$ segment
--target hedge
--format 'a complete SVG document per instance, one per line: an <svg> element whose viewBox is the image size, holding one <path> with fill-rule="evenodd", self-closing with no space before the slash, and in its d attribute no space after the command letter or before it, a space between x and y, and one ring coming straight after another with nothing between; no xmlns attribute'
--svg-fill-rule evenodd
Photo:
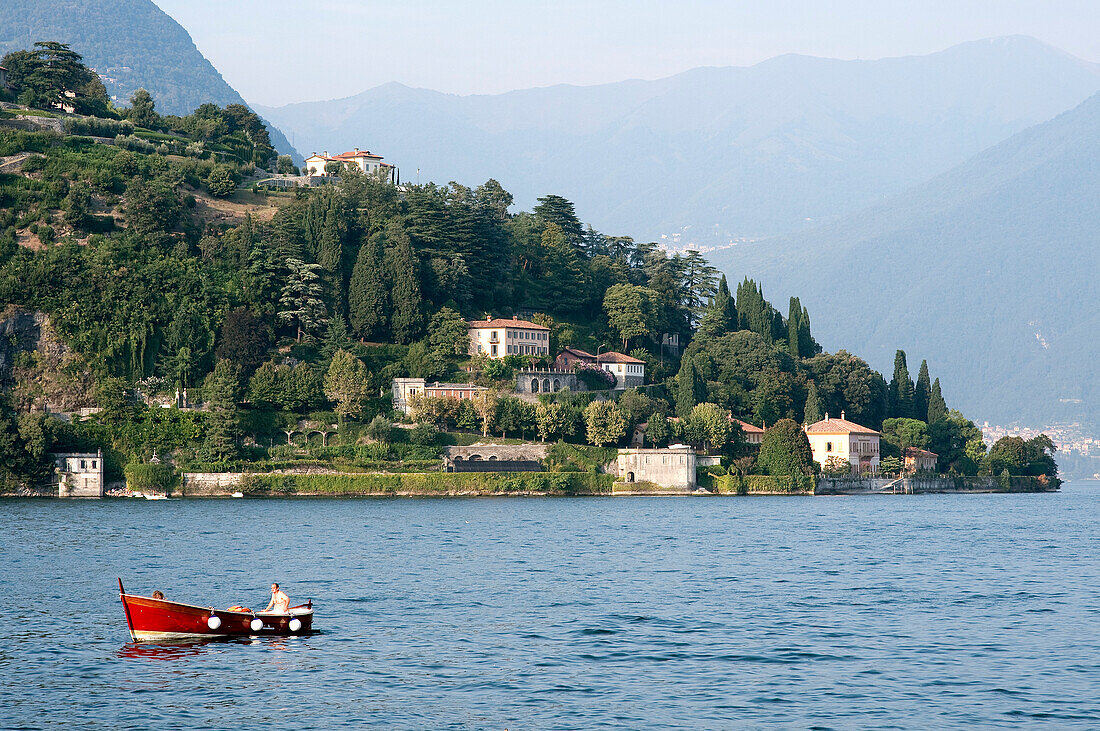
<svg viewBox="0 0 1100 731"><path fill-rule="evenodd" d="M797 480L790 476L749 475L743 476L731 475L713 476L714 489L721 494L739 494L743 495L760 494L813 494L815 487L815 482L812 476L802 476Z"/></svg>
<svg viewBox="0 0 1100 731"><path fill-rule="evenodd" d="M559 495L590 494L610 494L614 478L610 475L596 475L585 473L441 473L371 474L353 475L345 474L291 475L269 474L247 474L240 485L244 493L267 495L313 494L320 495L450 495L461 494L498 495L528 493Z"/></svg>

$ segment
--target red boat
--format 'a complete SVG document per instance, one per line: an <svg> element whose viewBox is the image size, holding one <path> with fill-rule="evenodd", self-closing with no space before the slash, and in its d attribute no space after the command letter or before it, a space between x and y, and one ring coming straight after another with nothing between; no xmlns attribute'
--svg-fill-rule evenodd
<svg viewBox="0 0 1100 731"><path fill-rule="evenodd" d="M312 627L313 611L311 600L305 604L290 608L287 614L244 611L216 610L212 607L203 607L126 593L119 578L119 591L131 637L133 641L232 637L264 635L289 636L310 634Z"/></svg>

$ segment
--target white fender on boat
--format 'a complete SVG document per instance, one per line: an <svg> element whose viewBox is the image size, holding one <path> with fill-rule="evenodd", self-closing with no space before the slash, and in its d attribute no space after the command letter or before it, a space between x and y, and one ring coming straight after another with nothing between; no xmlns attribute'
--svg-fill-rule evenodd
<svg viewBox="0 0 1100 731"><path fill-rule="evenodd" d="M289 630L292 632L298 632L302 628L302 624L301 620L296 617L290 620L288 624Z"/></svg>
<svg viewBox="0 0 1100 731"><path fill-rule="evenodd" d="M263 627L263 621L258 618L253 618L250 623L250 627L253 632L259 632Z"/></svg>
<svg viewBox="0 0 1100 731"><path fill-rule="evenodd" d="M218 630L221 626L221 622L220 618L215 615L211 615L208 619L207 623L209 628L212 630Z"/></svg>

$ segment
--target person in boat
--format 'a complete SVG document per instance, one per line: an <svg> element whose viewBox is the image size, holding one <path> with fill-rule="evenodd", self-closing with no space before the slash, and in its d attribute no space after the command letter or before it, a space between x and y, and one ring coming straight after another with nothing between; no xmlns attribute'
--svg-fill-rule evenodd
<svg viewBox="0 0 1100 731"><path fill-rule="evenodd" d="M152 593L151 598L159 600L164 600L164 595L160 590L156 590Z"/></svg>
<svg viewBox="0 0 1100 731"><path fill-rule="evenodd" d="M278 583L273 583L271 587L272 597L268 605L262 612L270 612L282 614L289 614L289 598L287 594L282 591Z"/></svg>

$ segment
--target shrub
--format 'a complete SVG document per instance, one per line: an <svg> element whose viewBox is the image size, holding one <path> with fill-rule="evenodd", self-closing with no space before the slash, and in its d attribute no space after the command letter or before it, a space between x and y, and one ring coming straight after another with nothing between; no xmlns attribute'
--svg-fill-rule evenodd
<svg viewBox="0 0 1100 731"><path fill-rule="evenodd" d="M177 476L173 467L169 465L159 464L129 463L125 466L124 473L127 486L130 490L141 492L168 493L177 483Z"/></svg>
<svg viewBox="0 0 1100 731"><path fill-rule="evenodd" d="M64 127L67 133L75 135L83 135L114 138L120 135L132 135L135 129L133 124L126 120L116 120L92 117L94 118L78 118L66 120Z"/></svg>
<svg viewBox="0 0 1100 731"><path fill-rule="evenodd" d="M413 429L409 430L409 440L412 444L417 445L426 446L434 444L437 437L438 431L434 426L424 423L416 425Z"/></svg>

